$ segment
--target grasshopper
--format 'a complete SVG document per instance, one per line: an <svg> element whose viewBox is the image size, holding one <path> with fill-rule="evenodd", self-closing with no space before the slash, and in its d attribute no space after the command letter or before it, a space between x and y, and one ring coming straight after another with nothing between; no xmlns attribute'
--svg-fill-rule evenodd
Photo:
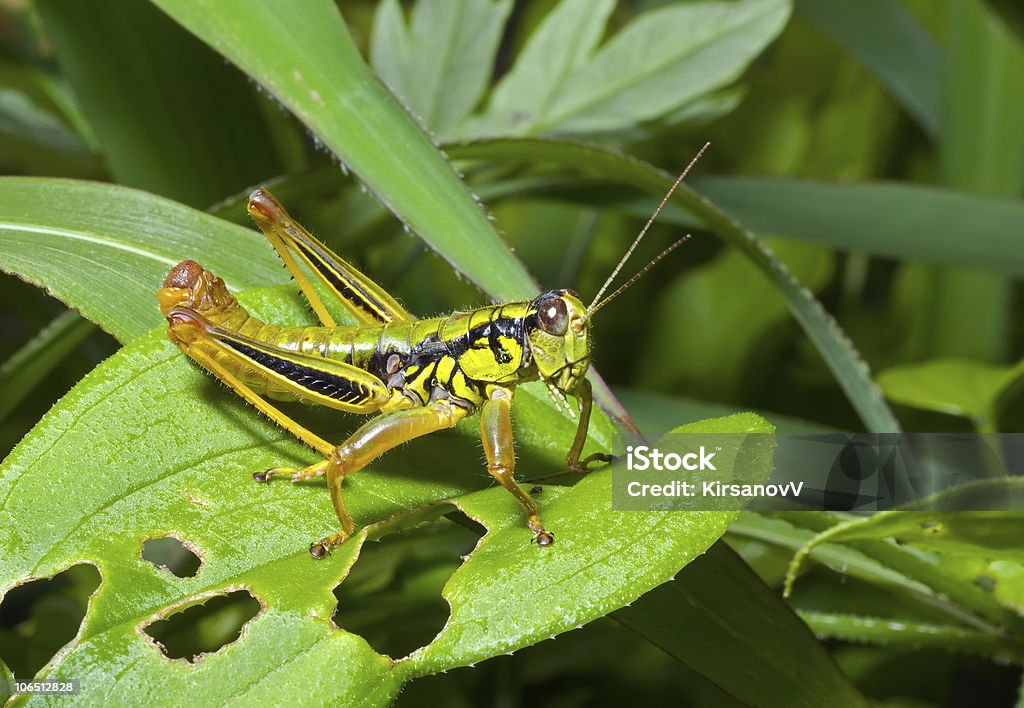
<svg viewBox="0 0 1024 708"><path fill-rule="evenodd" d="M257 320L238 303L222 281L191 259L172 267L156 297L168 324L168 336L185 354L290 433L325 457L304 469L274 468L252 475L260 483L285 475L295 482L325 476L341 530L312 543L309 552L318 559L353 535L358 527L348 512L342 490L343 481L389 450L415 438L452 427L478 410L488 472L514 496L525 512L532 540L540 546L550 546L555 538L542 524L533 498L517 483L510 412L517 384L540 379L560 407L572 414L566 395L578 400L577 430L566 460L570 468L581 471L612 458L600 452L581 460L592 410L592 387L586 376L590 363L589 323L592 315L688 238L678 240L609 297L601 298L679 183L703 153L705 146L681 174L588 307L572 289L551 290L529 300L494 305L428 319L415 319L384 289L327 248L293 219L267 189L257 189L248 197L248 211L294 277L321 324L308 327L282 327ZM302 402L360 414L377 414L340 445L332 445L285 414L270 400ZM360 322L358 326L337 326L300 263Z"/></svg>

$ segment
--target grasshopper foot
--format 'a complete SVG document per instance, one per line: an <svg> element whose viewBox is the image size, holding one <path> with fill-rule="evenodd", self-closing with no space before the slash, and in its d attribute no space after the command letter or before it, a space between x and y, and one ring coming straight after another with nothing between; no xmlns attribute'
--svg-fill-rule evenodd
<svg viewBox="0 0 1024 708"><path fill-rule="evenodd" d="M261 473L253 473L254 480L259 483L268 483L272 478L276 477L289 476L293 483L322 476L325 472L326 466L326 461L301 469L281 467L277 467L269 469Z"/></svg>
<svg viewBox="0 0 1024 708"><path fill-rule="evenodd" d="M331 550L340 546L349 538L349 535L344 533L336 533L328 536L310 545L310 554L316 559L320 559L329 554Z"/></svg>
<svg viewBox="0 0 1024 708"><path fill-rule="evenodd" d="M590 472L597 466L603 464L609 464L615 461L615 456L604 453L594 453L582 460L575 460L569 459L568 463L571 470L582 474Z"/></svg>
<svg viewBox="0 0 1024 708"><path fill-rule="evenodd" d="M282 468L278 467L269 469L263 472L258 472L253 474L253 479L258 483L265 484L270 482L273 477L278 477L289 474L294 474L297 470L286 468Z"/></svg>
<svg viewBox="0 0 1024 708"><path fill-rule="evenodd" d="M528 521L528 525L533 534L531 542L543 547L552 545L554 542L553 534L546 531L539 519L536 515L531 515Z"/></svg>

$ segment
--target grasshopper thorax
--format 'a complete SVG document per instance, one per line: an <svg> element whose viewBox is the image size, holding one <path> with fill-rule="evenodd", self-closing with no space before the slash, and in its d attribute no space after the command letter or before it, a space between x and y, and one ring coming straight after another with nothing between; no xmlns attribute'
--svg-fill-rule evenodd
<svg viewBox="0 0 1024 708"><path fill-rule="evenodd" d="M572 393L586 373L590 364L587 309L573 290L554 290L542 294L531 301L529 314L526 320L526 335L532 358L540 377L549 387L564 393Z"/></svg>

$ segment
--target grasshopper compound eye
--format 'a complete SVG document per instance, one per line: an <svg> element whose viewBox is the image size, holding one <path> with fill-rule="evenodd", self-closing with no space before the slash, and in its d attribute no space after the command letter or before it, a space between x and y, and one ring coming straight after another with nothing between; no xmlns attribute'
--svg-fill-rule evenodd
<svg viewBox="0 0 1024 708"><path fill-rule="evenodd" d="M565 303L560 297L554 296L544 299L539 303L538 308L537 317L542 329L549 334L560 336L564 335L567 329L568 321L568 315Z"/></svg>

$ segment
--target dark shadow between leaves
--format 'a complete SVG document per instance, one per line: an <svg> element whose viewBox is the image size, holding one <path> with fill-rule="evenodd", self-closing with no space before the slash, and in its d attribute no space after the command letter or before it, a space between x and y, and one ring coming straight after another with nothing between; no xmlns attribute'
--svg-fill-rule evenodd
<svg viewBox="0 0 1024 708"><path fill-rule="evenodd" d="M183 659L194 664L206 654L216 652L240 638L244 626L260 612L262 605L249 591L244 589L212 596L204 602L173 613L163 619L157 620L144 627L145 632L165 656L171 659Z"/></svg>
<svg viewBox="0 0 1024 708"><path fill-rule="evenodd" d="M202 559L191 545L172 535L149 539L144 542L141 557L155 566L171 573L179 578L192 577L196 576L202 564Z"/></svg>
<svg viewBox="0 0 1024 708"><path fill-rule="evenodd" d="M363 636L377 652L394 658L403 657L430 643L446 624L451 610L440 593L445 583L479 541L484 529L460 512L454 512L434 523L423 525L383 537L380 542L366 542L348 578L334 590L339 604L331 620L338 628Z"/></svg>
<svg viewBox="0 0 1024 708"><path fill-rule="evenodd" d="M31 678L53 658L59 650L77 635L84 619L90 599L101 583L100 573L94 565L81 562L49 578L35 579L11 589L0 604L0 657L18 679Z"/></svg>

